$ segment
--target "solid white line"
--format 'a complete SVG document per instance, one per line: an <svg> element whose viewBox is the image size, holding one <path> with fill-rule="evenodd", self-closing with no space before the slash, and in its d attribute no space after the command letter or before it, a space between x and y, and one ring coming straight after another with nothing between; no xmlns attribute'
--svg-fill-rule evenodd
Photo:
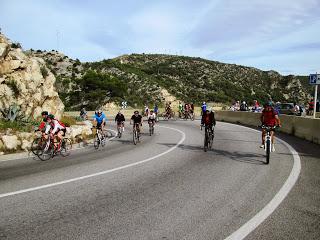
<svg viewBox="0 0 320 240"><path fill-rule="evenodd" d="M168 127L160 126L157 127L167 128L172 130L177 131L182 134L182 137L178 143L174 146L167 150L166 151L154 156L141 161L126 165L108 170L80 177L74 178L67 180L53 183L39 186L37 187L29 188L17 191L0 194L0 198L16 195L23 193L30 192L38 190L56 186L64 184L94 177L118 171L124 169L143 164L153 160L162 156L172 151L178 147L185 139L185 133L177 129Z"/></svg>
<svg viewBox="0 0 320 240"><path fill-rule="evenodd" d="M289 176L284 184L278 192L268 204L259 212L251 219L237 230L224 240L242 240L258 227L262 222L268 218L287 196L295 184L299 177L301 169L301 162L300 157L296 150L289 144L282 140L277 138L278 142L279 141L287 147L293 156L294 162L291 172ZM260 133L260 131L254 129L248 128L250 129L256 131ZM243 126L241 127L247 128Z"/></svg>

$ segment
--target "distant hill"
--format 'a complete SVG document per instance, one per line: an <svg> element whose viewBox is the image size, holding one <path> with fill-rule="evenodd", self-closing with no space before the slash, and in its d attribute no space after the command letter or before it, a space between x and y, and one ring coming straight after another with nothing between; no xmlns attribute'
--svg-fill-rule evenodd
<svg viewBox="0 0 320 240"><path fill-rule="evenodd" d="M92 109L103 102L112 101L119 102L125 99L132 106L136 105L141 106L146 103L152 104L156 102L160 103L164 101L166 91L176 99L199 104L204 101L229 104L234 100L244 100L250 103L255 99L264 102L271 97L275 101L284 101L305 103L310 97L311 90L306 76L283 76L274 71L264 71L254 68L190 57L158 54L134 54L121 56L116 58L97 62L90 62L82 63L78 60L71 59L61 53L55 51L45 52L39 51L28 51L28 54L42 58L46 61L47 65L56 76L57 80L56 84L59 94L67 108L78 110L80 106L84 105Z"/></svg>

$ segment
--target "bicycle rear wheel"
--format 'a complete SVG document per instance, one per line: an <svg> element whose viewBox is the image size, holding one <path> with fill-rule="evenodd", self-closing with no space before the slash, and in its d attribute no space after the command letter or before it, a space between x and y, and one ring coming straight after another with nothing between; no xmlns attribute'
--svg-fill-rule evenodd
<svg viewBox="0 0 320 240"><path fill-rule="evenodd" d="M207 152L208 146L208 134L206 131L204 139L204 152Z"/></svg>
<svg viewBox="0 0 320 240"><path fill-rule="evenodd" d="M62 139L61 147L61 151L60 154L65 157L70 155L72 147L72 143L70 139L66 138L64 139Z"/></svg>
<svg viewBox="0 0 320 240"><path fill-rule="evenodd" d="M118 128L118 138L121 138L122 134L122 127Z"/></svg>
<svg viewBox="0 0 320 240"><path fill-rule="evenodd" d="M98 133L96 133L95 140L94 141L94 145L95 149L98 149L100 145L100 139Z"/></svg>

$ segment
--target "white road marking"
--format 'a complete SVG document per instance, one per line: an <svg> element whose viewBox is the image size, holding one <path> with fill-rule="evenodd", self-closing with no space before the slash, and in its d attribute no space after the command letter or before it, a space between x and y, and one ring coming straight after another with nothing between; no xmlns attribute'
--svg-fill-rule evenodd
<svg viewBox="0 0 320 240"><path fill-rule="evenodd" d="M224 240L242 240L258 227L262 222L268 218L287 196L295 184L299 177L301 169L301 162L300 157L296 150L289 144L282 140L277 138L278 142L279 141L287 147L293 156L294 162L293 167L289 176L284 184L278 192L268 204L259 212L251 219L237 230L226 238ZM262 133L259 131L254 129L249 128L249 129ZM243 126L240 127L248 128Z"/></svg>
<svg viewBox="0 0 320 240"><path fill-rule="evenodd" d="M0 194L0 198L11 196L34 191L47 188L56 186L68 183L82 180L114 172L124 169L143 164L153 160L162 156L172 151L178 147L184 141L186 137L184 132L175 128L166 127L162 126L158 126L160 127L170 129L176 131L177 131L182 134L182 137L178 143L174 146L167 150L166 151L154 156L141 161L126 165L108 170L80 177L70 179L63 181L53 183L39 186L37 187L29 188L17 191Z"/></svg>

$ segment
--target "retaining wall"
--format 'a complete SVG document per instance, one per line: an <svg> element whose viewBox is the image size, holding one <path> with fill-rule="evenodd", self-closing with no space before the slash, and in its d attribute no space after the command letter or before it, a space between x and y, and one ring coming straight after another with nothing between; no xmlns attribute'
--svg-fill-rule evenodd
<svg viewBox="0 0 320 240"><path fill-rule="evenodd" d="M308 140L315 143L320 144L320 119L315 119L303 117L295 116L283 115L279 115L282 127L278 131L293 135L300 138ZM252 126L257 126L261 125L260 119L261 113L244 112L222 111L216 111L216 118L218 121L222 121L241 124Z"/></svg>

